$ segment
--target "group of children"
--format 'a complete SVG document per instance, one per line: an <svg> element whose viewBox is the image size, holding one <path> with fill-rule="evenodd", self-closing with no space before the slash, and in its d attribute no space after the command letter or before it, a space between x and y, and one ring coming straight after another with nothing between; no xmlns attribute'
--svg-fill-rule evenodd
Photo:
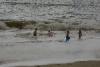
<svg viewBox="0 0 100 67"><path fill-rule="evenodd" d="M70 31L68 29L66 32L65 40L66 42L70 40ZM79 37L78 35L79 41L81 39L82 35L82 31L83 30L79 29L78 33ZM50 30L48 30L48 34L47 32L48 37L53 37L54 33ZM36 27L33 33L33 36L36 37L37 37L37 29Z"/></svg>
<svg viewBox="0 0 100 67"><path fill-rule="evenodd" d="M48 34L46 34L50 37L53 37L54 33L50 30L48 30ZM33 33L33 37L34 35L36 38L37 34L37 29L36 27Z"/></svg>

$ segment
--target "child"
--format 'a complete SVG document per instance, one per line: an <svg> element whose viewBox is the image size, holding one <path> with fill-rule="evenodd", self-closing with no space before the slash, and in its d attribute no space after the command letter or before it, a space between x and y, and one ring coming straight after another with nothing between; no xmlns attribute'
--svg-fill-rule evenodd
<svg viewBox="0 0 100 67"><path fill-rule="evenodd" d="M33 31L33 36L37 36L37 29L36 27L34 33Z"/></svg>
<svg viewBox="0 0 100 67"><path fill-rule="evenodd" d="M82 32L80 28L78 33L79 35L79 40L80 40L82 36Z"/></svg>
<svg viewBox="0 0 100 67"><path fill-rule="evenodd" d="M49 37L53 37L53 31L52 33L49 29L48 31L48 35Z"/></svg>
<svg viewBox="0 0 100 67"><path fill-rule="evenodd" d="M37 29L36 27L33 33L34 38L37 39Z"/></svg>
<svg viewBox="0 0 100 67"><path fill-rule="evenodd" d="M70 40L70 38L69 34L70 34L69 30L67 30L65 40L66 42Z"/></svg>

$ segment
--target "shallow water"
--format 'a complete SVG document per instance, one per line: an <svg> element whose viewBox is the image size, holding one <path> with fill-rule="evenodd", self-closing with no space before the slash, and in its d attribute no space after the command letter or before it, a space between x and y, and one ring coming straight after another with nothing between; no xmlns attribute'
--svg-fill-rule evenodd
<svg viewBox="0 0 100 67"><path fill-rule="evenodd" d="M0 61L5 62L7 62L7 64L5 64L1 65L1 67L5 66L5 67L9 66L24 65L33 65L40 64L57 63L63 63L76 61L83 60L90 60L95 59L93 60L100 59L100 47L99 43L100 43L99 38L98 36L97 38L95 33L83 36L83 39L81 40L77 40L77 34L73 35L71 35L71 39L68 43L64 42L63 43L64 37L64 32L55 32L57 33L54 37L50 38L46 36L38 36L38 38L36 41L33 37L32 39L32 34L31 30L14 31L10 30L8 30L0 32ZM27 34L28 33L30 34Z"/></svg>

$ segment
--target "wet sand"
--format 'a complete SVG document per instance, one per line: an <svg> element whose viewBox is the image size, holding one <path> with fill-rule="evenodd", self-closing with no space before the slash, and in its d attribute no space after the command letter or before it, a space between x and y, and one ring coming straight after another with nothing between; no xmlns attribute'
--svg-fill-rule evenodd
<svg viewBox="0 0 100 67"><path fill-rule="evenodd" d="M82 61L78 62L71 63L63 64L56 64L44 65L31 66L15 66L18 67L100 67L100 61Z"/></svg>

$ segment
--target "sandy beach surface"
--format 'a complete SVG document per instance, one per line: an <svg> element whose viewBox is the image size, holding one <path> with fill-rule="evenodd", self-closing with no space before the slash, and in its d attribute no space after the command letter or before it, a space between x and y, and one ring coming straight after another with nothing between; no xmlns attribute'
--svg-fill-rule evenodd
<svg viewBox="0 0 100 67"><path fill-rule="evenodd" d="M63 64L56 64L44 65L31 66L15 66L18 67L100 67L100 61L82 61L78 62L71 63Z"/></svg>

